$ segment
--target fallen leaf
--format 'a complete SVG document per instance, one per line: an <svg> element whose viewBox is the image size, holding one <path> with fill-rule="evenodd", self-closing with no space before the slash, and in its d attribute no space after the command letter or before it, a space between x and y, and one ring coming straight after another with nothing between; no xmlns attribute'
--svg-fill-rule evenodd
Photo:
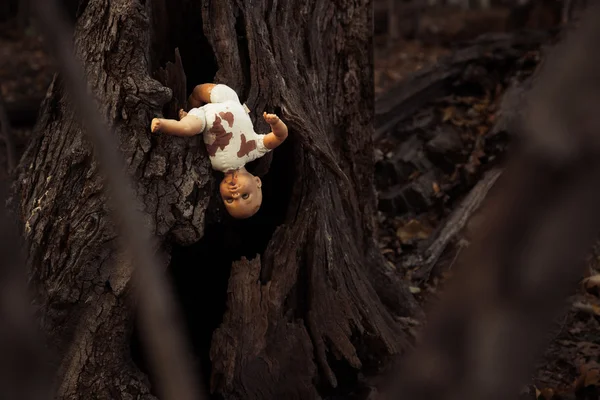
<svg viewBox="0 0 600 400"><path fill-rule="evenodd" d="M458 164L452 174L449 179L451 183L452 182L455 182L459 177L460 171L460 167L461 169L462 165Z"/></svg>
<svg viewBox="0 0 600 400"><path fill-rule="evenodd" d="M421 293L421 289L417 287L411 286L409 286L409 289L412 294L416 294Z"/></svg>
<svg viewBox="0 0 600 400"><path fill-rule="evenodd" d="M600 365L597 363L592 361L583 365L579 369L580 373L579 377L575 380L574 386L575 390L580 390L592 386L597 386L600 382Z"/></svg>
<svg viewBox="0 0 600 400"><path fill-rule="evenodd" d="M473 105L473 109L477 110L476 111L481 113L486 111L489 105L489 103L484 101L483 102L477 103Z"/></svg>
<svg viewBox="0 0 600 400"><path fill-rule="evenodd" d="M422 240L427 239L433 230L431 227L415 219L412 219L402 226L397 229L397 236L403 244L408 244L416 240Z"/></svg>
<svg viewBox="0 0 600 400"><path fill-rule="evenodd" d="M480 101L480 99L476 97L472 96L463 96L465 97L460 96L462 97L457 97L456 100L459 103L467 105L471 105Z"/></svg>
<svg viewBox="0 0 600 400"><path fill-rule="evenodd" d="M462 127L468 125L468 121L465 119L463 117L454 115L451 120L451 122L455 125L459 127Z"/></svg>
<svg viewBox="0 0 600 400"><path fill-rule="evenodd" d="M573 304L573 308L579 311L587 312L588 313L593 315L600 316L600 306L593 304L580 302L576 302Z"/></svg>
<svg viewBox="0 0 600 400"><path fill-rule="evenodd" d="M415 179L421 175L420 171L416 170L418 171L415 171L409 175L408 180L411 181L409 180L413 180Z"/></svg>
<svg viewBox="0 0 600 400"><path fill-rule="evenodd" d="M587 291L591 293L598 294L600 291L600 275L594 275L584 279L582 283L583 283L584 287Z"/></svg>
<svg viewBox="0 0 600 400"><path fill-rule="evenodd" d="M391 270L396 270L396 266L390 261L388 259L386 262L387 267Z"/></svg>
<svg viewBox="0 0 600 400"><path fill-rule="evenodd" d="M442 122L446 122L453 118L454 115L456 110L454 107L450 106L442 110Z"/></svg>
<svg viewBox="0 0 600 400"><path fill-rule="evenodd" d="M544 388L540 390L539 391L536 387L536 399L539 400L551 400L554 398L555 392L552 388Z"/></svg>

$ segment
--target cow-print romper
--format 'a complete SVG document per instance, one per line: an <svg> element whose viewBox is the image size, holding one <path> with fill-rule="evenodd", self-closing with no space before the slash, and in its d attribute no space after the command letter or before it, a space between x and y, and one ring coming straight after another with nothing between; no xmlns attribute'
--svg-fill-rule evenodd
<svg viewBox="0 0 600 400"><path fill-rule="evenodd" d="M201 119L204 123L203 137L211 161L212 167L216 170L226 172L240 169L247 163L263 156L270 150L264 146L263 140L265 135L257 134L254 130L252 122L244 107L240 102L236 92L226 85L219 84L212 88L210 96L211 102L201 107L192 109L187 113Z"/></svg>

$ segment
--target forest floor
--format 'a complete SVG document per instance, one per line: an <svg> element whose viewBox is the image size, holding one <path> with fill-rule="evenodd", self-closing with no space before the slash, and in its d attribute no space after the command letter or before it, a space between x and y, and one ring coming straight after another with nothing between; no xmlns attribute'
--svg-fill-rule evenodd
<svg viewBox="0 0 600 400"><path fill-rule="evenodd" d="M582 286L568 301L568 311L557 322L556 329L550 333L550 342L531 379L529 390L539 390L539 399L557 399L560 393L567 398L592 399L600 383L600 332L600 314L599 283L593 280ZM8 111L16 138L17 151L21 152L31 132L39 104L52 80L53 66L43 49L42 43L38 36L32 33L16 36L7 34L0 28L0 93ZM409 79L413 72L433 64L441 57L448 55L452 51L446 42L438 41L401 40L389 46L385 38L379 37L375 39L375 94L381 94L393 84ZM405 242L426 240L437 221L433 215L428 223L411 221L411 216L381 213L381 236L382 250L391 264L396 264ZM451 270L436 270L426 281L413 278L410 271L405 271L406 278L417 298L423 305L428 305L436 300L445 280L451 275ZM444 26L436 31L441 34L462 29L456 26ZM590 258L590 270L594 268L600 258L595 252ZM465 24L478 18L476 14L471 13L461 21ZM0 147L0 164L6 163L5 148ZM389 151L380 142L379 152ZM499 13L499 18L505 18L506 14ZM480 25L476 33L483 33ZM487 24L491 27L499 25Z"/></svg>
<svg viewBox="0 0 600 400"><path fill-rule="evenodd" d="M600 257L599 249L594 249L589 257L589 270L587 276L582 278L582 284L567 301L566 310L556 322L553 331L549 332L547 348L539 361L528 385L523 388L522 397L541 400L560 399L598 399L600 384L600 279L589 277L596 275ZM411 79L411 74L432 65L452 52L450 44L434 40L412 40L402 39L390 45L384 36L375 39L375 88L376 96L387 91L390 86ZM380 212L380 246L389 263L396 269L405 268L400 260L403 252L419 247L419 243L425 243L441 222L440 213L434 209L418 213L408 213ZM436 302L446 280L452 276L452 268L457 257L455 253L444 263L442 268L437 268L424 280L412 270L401 270L417 299L426 309ZM376 150L383 154L390 151L389 142L384 139L375 142ZM454 20L456 25L460 25L461 16L446 16L445 21ZM451 203L456 204L465 193L458 192ZM472 38L484 33L479 26ZM493 120L494 105L490 105L490 119ZM488 25L493 29L503 25L496 23ZM438 31L440 35L448 34L442 27ZM462 30L462 40L470 36ZM499 13L497 18L506 18L507 14ZM378 191L389 189L379 184ZM463 29L467 23L462 12ZM467 18L477 19L473 12ZM474 99L473 106L478 107L478 102ZM480 18L489 18L489 14Z"/></svg>

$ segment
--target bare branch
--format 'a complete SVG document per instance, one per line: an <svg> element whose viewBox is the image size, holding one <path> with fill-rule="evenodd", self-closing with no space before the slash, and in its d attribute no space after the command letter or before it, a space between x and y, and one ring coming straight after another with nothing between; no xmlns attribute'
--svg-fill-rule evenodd
<svg viewBox="0 0 600 400"><path fill-rule="evenodd" d="M455 239L458 234L466 225L469 220L481 205L501 174L502 169L492 169L486 173L455 210L451 214L445 222L443 228L440 230L435 239L427 248L424 252L424 257L423 264L415 276L422 277L422 281L427 281L431 272L434 268L450 242Z"/></svg>
<svg viewBox="0 0 600 400"><path fill-rule="evenodd" d="M162 400L195 400L203 398L194 375L187 341L183 333L180 313L175 304L174 299L163 279L161 266L155 258L149 230L144 225L142 216L137 207L138 202L131 188L131 183L124 173L124 162L120 155L111 129L105 124L96 107L90 94L83 70L74 58L72 41L66 18L59 10L55 0L36 0L32 9L36 14L39 27L59 65L61 73L73 103L81 115L85 130L94 146L95 154L106 177L108 196L113 203L114 218L118 225L135 264L135 288L138 300L140 329L147 351L151 367L155 371Z"/></svg>

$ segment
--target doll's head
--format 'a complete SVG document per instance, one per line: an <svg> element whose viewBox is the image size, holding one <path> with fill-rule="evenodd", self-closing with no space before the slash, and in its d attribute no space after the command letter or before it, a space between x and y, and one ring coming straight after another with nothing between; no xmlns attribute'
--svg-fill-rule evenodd
<svg viewBox="0 0 600 400"><path fill-rule="evenodd" d="M239 219L249 218L255 214L259 209L262 203L262 191L261 189L262 183L259 177L254 176L243 168L239 170L226 173L220 185L220 193L225 206L229 214L233 217Z"/></svg>

